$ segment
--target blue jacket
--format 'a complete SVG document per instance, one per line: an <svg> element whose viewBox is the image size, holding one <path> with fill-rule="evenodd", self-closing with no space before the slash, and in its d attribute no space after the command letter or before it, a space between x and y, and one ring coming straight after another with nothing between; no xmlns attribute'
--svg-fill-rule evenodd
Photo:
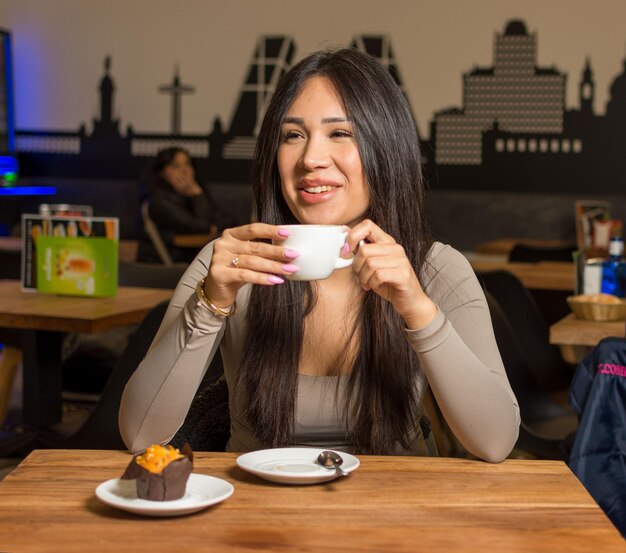
<svg viewBox="0 0 626 553"><path fill-rule="evenodd" d="M569 395L570 403L578 415L580 423L569 459L570 468L620 531L626 538L626 338L605 338L580 363L573 378Z"/></svg>

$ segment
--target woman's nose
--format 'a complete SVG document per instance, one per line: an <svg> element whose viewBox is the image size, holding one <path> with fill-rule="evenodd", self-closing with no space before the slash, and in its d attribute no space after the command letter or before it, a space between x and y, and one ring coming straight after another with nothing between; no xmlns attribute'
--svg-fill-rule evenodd
<svg viewBox="0 0 626 553"><path fill-rule="evenodd" d="M309 139L307 142L301 157L300 162L303 168L310 170L322 167L328 167L330 164L330 156L322 141L315 139Z"/></svg>

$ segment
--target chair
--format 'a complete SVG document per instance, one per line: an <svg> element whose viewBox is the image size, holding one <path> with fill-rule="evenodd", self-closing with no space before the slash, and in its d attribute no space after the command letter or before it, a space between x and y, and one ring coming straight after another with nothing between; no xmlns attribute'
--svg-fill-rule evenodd
<svg viewBox="0 0 626 553"><path fill-rule="evenodd" d="M546 262L573 262L573 253L577 250L577 246L573 244L568 246L554 247L541 247L523 244L517 244L510 250L508 258L509 262L525 262L529 263ZM564 317L570 312L566 302L567 296L571 295L571 291L549 290L534 289L530 292L540 307L541 312L548 324L552 324Z"/></svg>
<svg viewBox="0 0 626 553"><path fill-rule="evenodd" d="M519 436L516 447L541 459L550 459L565 460L567 456L567 440L577 427L577 420L574 414L552 401L548 395L538 387L533 378L526 356L514 330L503 310L491 293L486 291L486 295L496 339L508 377L519 404L521 419Z"/></svg>
<svg viewBox="0 0 626 553"><path fill-rule="evenodd" d="M169 252L160 234L156 225L149 215L149 201L146 199L141 202L140 209L144 230L151 241L161 261L166 265L172 265L173 262Z"/></svg>
<svg viewBox="0 0 626 553"><path fill-rule="evenodd" d="M569 384L573 370L562 358L559 348L549 343L549 328L533 296L517 277L510 272L503 270L477 272L477 277L485 289L492 295L504 312L525 355L533 378L543 390L550 392L565 389Z"/></svg>
<svg viewBox="0 0 626 553"><path fill-rule="evenodd" d="M4 343L0 350L0 426L6 418L8 410L15 377L18 369L22 362L22 350Z"/></svg>
<svg viewBox="0 0 626 553"><path fill-rule="evenodd" d="M38 438L41 445L52 448L75 449L126 449L119 432L118 425L118 412L124 387L147 352L152 341L160 325L169 302L162 302L156 306L149 312L129 339L128 344L110 377L95 408L86 421L77 431L69 436L63 436L50 431L42 432Z"/></svg>
<svg viewBox="0 0 626 553"><path fill-rule="evenodd" d="M189 443L194 451L224 451L230 436L230 418L228 389L224 378L218 378L201 389L194 399L184 422L182 426L170 442L176 447L182 447L185 442Z"/></svg>
<svg viewBox="0 0 626 553"><path fill-rule="evenodd" d="M65 339L64 347L68 353L63 362L63 387L65 399L91 403L98 400L98 396L103 390L109 377L126 346L130 334L135 331L137 325L128 325L97 334L69 334ZM118 281L121 286L131 286L174 289L188 266L187 264L177 264L165 265L158 263L120 262L118 270ZM89 366L91 370L85 371L84 366Z"/></svg>
<svg viewBox="0 0 626 553"><path fill-rule="evenodd" d="M6 416L15 374L22 361L22 355L19 338L15 343L5 343L5 332L0 335L0 425L2 424ZM8 248L6 249L0 247L0 279L20 279L21 249L16 250Z"/></svg>
<svg viewBox="0 0 626 553"><path fill-rule="evenodd" d="M0 279L12 279L19 280L21 273L21 250L13 250L0 248Z"/></svg>
<svg viewBox="0 0 626 553"><path fill-rule="evenodd" d="M120 262L118 269L118 281L120 286L132 286L154 288L165 288L174 289L188 267L188 263L173 263L169 264L134 262Z"/></svg>
<svg viewBox="0 0 626 553"><path fill-rule="evenodd" d="M531 262L552 261L573 262L573 253L577 250L577 246L573 244L568 246L556 247L541 247L518 243L510 250L508 258L509 262Z"/></svg>

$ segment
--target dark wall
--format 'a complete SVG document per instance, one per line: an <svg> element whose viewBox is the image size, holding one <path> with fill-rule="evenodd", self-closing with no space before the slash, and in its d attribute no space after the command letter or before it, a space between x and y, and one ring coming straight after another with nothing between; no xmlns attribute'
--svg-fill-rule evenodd
<svg viewBox="0 0 626 553"><path fill-rule="evenodd" d="M430 190L427 195L427 209L430 225L435 238L462 250L471 250L479 243L503 237L562 239L575 241L574 202L579 199L601 199L610 201L613 207L612 216L626 221L626 196L532 193L469 191L452 191ZM26 200L21 207L16 206L11 213L15 221L19 221L20 211L36 212L40 202L92 204L96 216L119 216L121 237L125 239L135 238L137 230L138 198L138 184L134 181L107 180L49 179L33 179L28 183L55 185L58 191L56 197L48 197ZM250 185L235 183L208 183L208 189L218 208L230 214L239 225L249 221L251 201Z"/></svg>
<svg viewBox="0 0 626 553"><path fill-rule="evenodd" d="M22 180L23 184L56 186L57 190L56 196L38 196L5 203L0 214L2 222L11 227L19 224L21 213L37 213L39 203L47 203L89 204L94 207L94 216L115 216L120 218L120 238L125 239L135 239L139 228L139 187L137 181L127 180L79 179L61 178L34 178ZM208 190L218 209L225 211L239 224L244 224L249 220L250 188L247 184L231 183L208 183Z"/></svg>
<svg viewBox="0 0 626 553"><path fill-rule="evenodd" d="M574 202L583 199L606 200L612 203L612 217L626 221L626 196L590 194L565 194L464 191L430 191L428 195L428 214L433 234L436 238L453 245L459 250L471 250L479 243L504 237L543 239L556 239L576 241Z"/></svg>

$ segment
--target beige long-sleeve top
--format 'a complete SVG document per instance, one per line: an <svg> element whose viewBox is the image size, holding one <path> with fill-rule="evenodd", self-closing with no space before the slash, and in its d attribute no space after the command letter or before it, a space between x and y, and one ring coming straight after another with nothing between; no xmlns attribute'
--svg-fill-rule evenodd
<svg viewBox="0 0 626 553"><path fill-rule="evenodd" d="M507 378L495 339L485 296L468 262L457 250L436 242L428 254L421 278L424 290L439 308L436 318L424 328L406 331L405 335L415 352L441 411L454 434L468 451L485 460L497 462L509 455L517 439L520 418L518 405ZM234 387L247 330L246 312L250 286L244 286L237 296L238 312L228 319L216 318L198 299L195 292L196 285L207 273L213 248L210 243L197 256L179 282L161 325L146 356L127 384L122 399L119 417L121 435L131 452L141 451L153 443L167 443L183 423L195 393L218 347L221 351L229 393L231 416L231 438L227 448L232 451L245 451L259 448L244 417L243 399ZM293 444L350 449L350 444L345 444L345 422L341 419L344 382L338 377L315 377L299 375ZM414 453L423 453L423 448L417 447Z"/></svg>

